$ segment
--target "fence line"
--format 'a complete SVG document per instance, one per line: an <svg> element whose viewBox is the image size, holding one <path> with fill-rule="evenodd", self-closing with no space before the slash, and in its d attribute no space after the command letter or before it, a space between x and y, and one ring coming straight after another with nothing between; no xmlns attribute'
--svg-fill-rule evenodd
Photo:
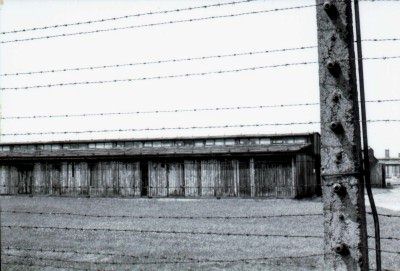
<svg viewBox="0 0 400 271"><path fill-rule="evenodd" d="M141 111L121 112L110 112L92 113L70 114L48 115L42 115L20 116L5 116L0 117L0 119L4 120L11 119L15 120L22 119L29 119L52 118L64 118L83 117L106 116L129 115L150 114L173 113L191 112L218 111L240 110L244 110L274 108L296 107L309 106L316 106L320 104L317 102L311 102L307 103L302 103L280 104L265 105L251 106L241 106L219 107L197 108L183 108L171 109L163 110L165 109ZM400 102L400 99L379 99L377 100L368 100L364 102L371 103Z"/></svg>
<svg viewBox="0 0 400 271"><path fill-rule="evenodd" d="M320 257L325 254L320 253L318 254L314 254L299 256L273 257L241 259L224 260L222 259L207 259L179 260L159 261L147 262L143 262L123 263L115 261L111 262L101 262L79 261L75 260L55 259L51 259L44 257L20 256L10 254L6 254L5 256L12 257L17 257L21 258L25 260L29 259L45 261L56 261L64 263L86 264L93 265L91 264L102 265L130 265L134 264L138 265L141 264L145 265L150 264L169 264L192 263L236 263L240 262L246 264L254 262L265 262L273 260L292 259L292 260L297 259L313 257ZM3 264L11 264L27 266L52 267L54 265L45 264L47 265L39 265L35 263L6 262ZM92 270L79 267L72 267L68 266L68 268L80 270ZM58 268L66 268L64 267L55 267Z"/></svg>
<svg viewBox="0 0 400 271"><path fill-rule="evenodd" d="M228 259L218 259L204 258L198 259L191 257L185 257L184 261L179 259L175 260L170 260L169 256L156 257L156 259L161 260L169 260L168 263L185 263L185 261L188 263L215 262L219 262L223 263L230 262L239 262L262 261L272 259L283 259L313 257L321 256L324 254L317 253L319 254L314 254L294 256L284 256L264 257L250 258ZM57 249L30 248L5 247L6 250L28 251L39 252L64 253L68 253L81 255L82 254L93 255L116 256L136 259L140 261L140 258L147 259L155 259L155 257L151 255L136 255L120 253L103 252L94 252L77 250ZM132 264L147 264L150 262L135 262ZM120 263L123 264L131 264L133 263ZM95 264L97 262L90 262ZM154 262L158 264L158 261ZM105 262L99 262L100 264ZM119 262L113 262L117 264ZM15 256L14 254L10 256Z"/></svg>
<svg viewBox="0 0 400 271"><path fill-rule="evenodd" d="M109 21L114 21L122 19L126 19L134 17L141 17L151 15L163 14L174 13L178 13L184 11L191 11L199 9L205 9L215 7L219 7L239 4L257 1L259 0L244 0L242 1L236 1L206 5L195 6L183 8L171 9L169 10L153 11L141 13L131 14L120 16L83 21L69 23L59 24L29 28L25 28L0 32L0 35L7 34L21 33L25 33L34 31L50 29L55 28L63 28L71 26L77 26L89 24L90 25L96 23L101 23ZM366 2L381 2L386 1L397 2L400 0L360 0Z"/></svg>
<svg viewBox="0 0 400 271"><path fill-rule="evenodd" d="M174 230L170 231L162 230L154 230L132 229L127 229L93 228L71 227L42 226L18 225L2 225L1 228L13 229L17 228L21 229L44 230L50 230L73 231L92 231L96 232L100 231L111 232L136 233L143 233L166 234L172 234L203 235L229 236L241 236L252 237L291 238L315 238L319 239L324 237L323 236L315 235L301 235L279 234L273 234L251 233L241 233L221 232L217 232L205 231L201 232L193 231L178 231Z"/></svg>
<svg viewBox="0 0 400 271"><path fill-rule="evenodd" d="M136 66L140 66L156 64L171 63L177 63L181 62L201 60L214 59L218 59L230 57L248 56L262 54L303 50L317 48L317 46L301 46L297 47L293 47L255 51L241 52L225 54L221 54L205 56L195 57L175 58L162 60L158 60L139 62L105 65L91 66L81 67L67 68L46 70L23 72L9 73L1 74L1 76L11 76L30 75L37 74L56 73L61 72L76 71L89 70L91 71L99 69L116 68L123 67Z"/></svg>
<svg viewBox="0 0 400 271"><path fill-rule="evenodd" d="M268 215L236 216L198 216L200 215L192 216L153 216L149 215L143 216L121 215L109 215L91 214L87 214L68 212L42 212L36 211L14 210L1 210L1 213L21 214L38 215L56 215L79 216L83 217L104 218L123 218L146 219L188 219L192 220L197 219L220 219L224 220L237 219L262 219L275 218L298 217L319 216L323 216L323 213L309 213L287 214ZM393 218L400 218L400 215L384 214L378 214L379 216ZM367 214L372 215L372 212L366 212Z"/></svg>
<svg viewBox="0 0 400 271"><path fill-rule="evenodd" d="M148 215L144 216L124 215L108 215L90 214L86 214L67 212L52 212L50 213L46 212L24 211L13 211L3 210L2 213L22 214L37 215L61 215L85 217L98 218L122 218L145 219L187 219L191 220L198 219L220 219L224 220L239 219L264 219L275 218L298 217L303 217L322 216L322 213L296 214L289 214L267 215L261 215L255 216L257 215L247 216L203 216L199 215L193 216L154 216Z"/></svg>
<svg viewBox="0 0 400 271"><path fill-rule="evenodd" d="M219 70L203 72L189 73L176 74L155 76L145 77L129 78L108 80L86 81L66 82L51 84L33 85L28 86L8 87L4 87L0 88L0 91L10 90L8 91L17 90L21 90L36 89L45 88L60 87L81 85L104 84L114 83L129 82L141 81L154 80L169 79L176 78L184 78L198 76L203 76L217 74L223 74L236 73L246 71L252 71L264 69L271 69L284 67L295 66L301 66L319 63L316 61L305 61L301 62L297 62L278 64L258 66L249 67L236 69L224 70Z"/></svg>
<svg viewBox="0 0 400 271"><path fill-rule="evenodd" d="M34 89L49 88L58 87L73 86L82 85L105 84L127 82L145 81L152 80L157 80L177 78L185 78L199 76L203 76L219 74L224 74L237 73L247 71L252 71L266 69L273 69L285 67L304 66L314 64L321 64L317 61L304 61L302 62L294 62L278 64L255 66L235 69L223 70L218 70L202 72L189 73L175 74L154 76L144 77L128 78L120 79L102 80L90 81L79 81L69 82L53 83L37 85L22 86L12 87L1 87L0 91L12 91ZM383 60L400 59L400 56L381 56L379 57L366 57L362 60ZM337 61L346 61L340 59Z"/></svg>
<svg viewBox="0 0 400 271"><path fill-rule="evenodd" d="M129 132L152 131L182 130L208 129L215 129L238 128L260 127L271 126L282 126L303 125L307 125L322 124L318 121L309 121L307 122L299 122L277 123L266 123L244 124L220 125L192 126L184 127L171 127L149 128L137 128L115 129L87 130L77 131L62 131L40 132L31 132L9 133L4 133L0 134L2 136L19 136L42 135L46 135L69 134L88 134L97 133L120 132ZM378 119L374 120L368 120L367 123L392 122L400 122L400 119Z"/></svg>
<svg viewBox="0 0 400 271"><path fill-rule="evenodd" d="M114 21L122 19L126 19L134 17L141 17L151 15L163 14L174 13L178 13L184 11L191 11L201 9L206 9L214 7L218 7L234 5L252 2L260 0L243 0L241 1L235 1L223 3L195 6L190 7L173 9L157 11L153 11L141 13L131 14L120 16L83 21L61 24L50 25L46 26L29 28L25 28L14 30L0 32L0 35L6 34L21 33L25 33L33 31L43 30L57 28L63 28L71 26L78 26L82 25L107 22L108 21Z"/></svg>
<svg viewBox="0 0 400 271"><path fill-rule="evenodd" d="M218 19L238 17L245 16L275 12L281 11L294 10L308 8L318 6L323 4L313 4L311 5L304 5L280 8L261 10L246 12L226 14L227 15L220 15L201 17L187 19L175 20L164 21L153 23L142 24L136 25L132 25L120 27L116 27L77 32L56 34L50 35L25 38L0 41L0 44L4 44L37 40L65 37L90 34L101 33L120 30L134 29L151 27L163 25L168 25L184 23L188 23Z"/></svg>

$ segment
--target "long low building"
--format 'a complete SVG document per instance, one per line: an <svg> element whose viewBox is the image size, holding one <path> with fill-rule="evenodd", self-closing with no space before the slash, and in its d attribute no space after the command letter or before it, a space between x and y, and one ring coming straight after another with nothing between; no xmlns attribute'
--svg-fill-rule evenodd
<svg viewBox="0 0 400 271"><path fill-rule="evenodd" d="M295 198L309 196L320 193L320 137L318 133L306 134L235 136L185 138L85 141L18 143L0 144L0 194L31 194L85 196L167 197L276 197Z"/></svg>
<svg viewBox="0 0 400 271"><path fill-rule="evenodd" d="M400 184L400 153L398 158L385 158L379 159L379 161L383 166L384 164L385 171L384 169L384 174L387 182L393 184Z"/></svg>

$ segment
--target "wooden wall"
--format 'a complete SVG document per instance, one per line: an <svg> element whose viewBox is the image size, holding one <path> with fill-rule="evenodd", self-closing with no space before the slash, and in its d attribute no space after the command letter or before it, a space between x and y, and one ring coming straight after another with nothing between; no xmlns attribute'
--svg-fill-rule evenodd
<svg viewBox="0 0 400 271"><path fill-rule="evenodd" d="M64 162L44 163L36 162L31 164L0 165L0 192L3 194L34 194L57 195L68 195L75 196L82 195L105 196L111 196L115 195L122 196L140 196L141 188L141 178L138 162L117 162L98 162L94 163L80 162Z"/></svg>
<svg viewBox="0 0 400 271"><path fill-rule="evenodd" d="M311 196L316 194L319 189L319 185L317 177L317 171L315 158L311 156L304 154L298 154L295 158L295 182L294 186L297 190L295 193L302 196Z"/></svg>
<svg viewBox="0 0 400 271"><path fill-rule="evenodd" d="M313 195L316 191L317 181L315 166L315 159L309 155L302 154L295 156L244 158L218 159L179 159L140 161L71 161L18 163L0 165L0 194L33 194L83 196L115 196L136 197L140 196L161 197L275 197L290 198Z"/></svg>

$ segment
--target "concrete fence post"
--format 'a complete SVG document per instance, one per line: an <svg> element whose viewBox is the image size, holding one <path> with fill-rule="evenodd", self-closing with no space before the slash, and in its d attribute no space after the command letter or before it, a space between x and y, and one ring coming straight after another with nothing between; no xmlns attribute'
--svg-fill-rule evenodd
<svg viewBox="0 0 400 271"><path fill-rule="evenodd" d="M335 0L329 1L317 0L318 51L319 59L320 109L321 117L321 159L322 189L324 205L324 236L325 270L368 270L368 255L363 180L362 174L360 130L355 60L351 1Z"/></svg>

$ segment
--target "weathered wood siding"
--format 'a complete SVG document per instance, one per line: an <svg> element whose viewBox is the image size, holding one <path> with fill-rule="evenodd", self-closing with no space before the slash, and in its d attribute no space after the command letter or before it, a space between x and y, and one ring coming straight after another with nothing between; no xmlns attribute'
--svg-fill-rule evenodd
<svg viewBox="0 0 400 271"><path fill-rule="evenodd" d="M295 194L303 196L309 196L313 195L317 192L318 186L317 181L317 177L315 165L315 160L312 156L300 154L295 157L296 183L296 190Z"/></svg>
<svg viewBox="0 0 400 271"><path fill-rule="evenodd" d="M201 174L200 170L201 166L200 162L195 160L185 160L184 163L184 168L185 190L185 196L189 197L193 197L200 196L201 194Z"/></svg>
<svg viewBox="0 0 400 271"><path fill-rule="evenodd" d="M0 194L30 194L88 196L121 196L130 197L139 196L162 197L298 197L314 194L319 184L319 134L301 134L299 135L289 135L189 138L184 139L130 140L99 142L88 141L70 142L34 143L24 144L20 143L0 144Z"/></svg>
<svg viewBox="0 0 400 271"><path fill-rule="evenodd" d="M84 162L80 161L45 163L36 162L31 164L9 165L0 165L0 185L2 194L36 194L82 196L86 195L97 196L124 196L128 197L137 196L164 197L200 197L294 197L312 195L315 191L317 185L313 158L308 155L298 155L295 157L291 157L279 160L268 158L256 158L221 160L216 159L169 161L144 161L138 162L114 161ZM147 164L147 174L142 175L140 163ZM147 182L144 178L148 178Z"/></svg>
<svg viewBox="0 0 400 271"><path fill-rule="evenodd" d="M293 185L292 165L291 165L290 161L275 161L255 160L255 197L290 197L294 196Z"/></svg>
<svg viewBox="0 0 400 271"><path fill-rule="evenodd" d="M141 187L141 183L139 162L98 162L91 164L84 162L66 162L44 163L37 162L33 164L5 165L0 165L0 192L3 194L36 194L77 196L82 195L105 196L112 196L116 195L123 196L140 196Z"/></svg>

